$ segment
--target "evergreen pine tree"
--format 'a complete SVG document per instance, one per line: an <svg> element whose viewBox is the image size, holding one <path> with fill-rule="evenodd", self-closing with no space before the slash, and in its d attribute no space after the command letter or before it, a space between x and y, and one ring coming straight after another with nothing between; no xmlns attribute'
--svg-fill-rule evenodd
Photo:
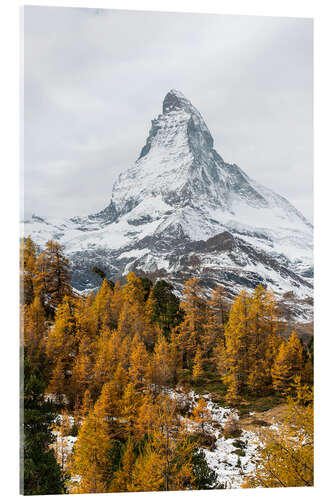
<svg viewBox="0 0 333 500"><path fill-rule="evenodd" d="M150 299L151 301L151 307L149 311L149 316L150 320L157 323L161 329L163 334L168 338L172 328L180 323L183 318L183 313L180 307L180 302L177 296L173 292L173 286L169 283L163 280L158 280L151 291Z"/></svg>
<svg viewBox="0 0 333 500"><path fill-rule="evenodd" d="M59 494L64 492L64 481L60 467L57 462L54 452L50 447L54 440L52 433L52 426L56 416L54 405L49 401L44 401L44 394L45 384L42 379L39 371L33 367L27 355L25 355L24 362L24 397L23 436L24 450L23 448L24 471L23 494L28 495Z"/></svg>

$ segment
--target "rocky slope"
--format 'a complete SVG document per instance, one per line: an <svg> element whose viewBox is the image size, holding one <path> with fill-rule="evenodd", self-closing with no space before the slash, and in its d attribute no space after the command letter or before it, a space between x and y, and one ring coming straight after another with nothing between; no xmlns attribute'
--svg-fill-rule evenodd
<svg viewBox="0 0 333 500"><path fill-rule="evenodd" d="M89 216L53 221L34 216L25 222L24 232L42 246L51 238L63 244L72 264L73 286L79 290L94 288L99 281L90 270L95 264L105 270L112 279L119 278L131 270L169 278L179 288L188 277L199 276L208 289L221 282L233 295L242 288L251 289L261 283L280 294L291 291L306 304L297 313L300 319L307 320L311 314L311 308L304 299L312 296L313 265L312 260L312 225L284 198L251 179L237 165L226 163L214 149L213 139L199 111L178 91L170 90L163 101L163 111L152 123L149 135L137 161L126 172L122 173L114 184L110 203L103 211Z"/></svg>

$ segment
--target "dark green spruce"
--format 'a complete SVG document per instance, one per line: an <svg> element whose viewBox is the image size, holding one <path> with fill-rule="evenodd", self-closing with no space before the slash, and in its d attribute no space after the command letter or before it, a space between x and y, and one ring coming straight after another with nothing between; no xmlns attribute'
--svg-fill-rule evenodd
<svg viewBox="0 0 333 500"><path fill-rule="evenodd" d="M25 354L24 365L24 392L23 415L23 469L24 467L23 489L22 493L25 495L35 495L58 494L65 493L64 480L61 469L56 460L55 455L53 450L49 448L54 440L51 430L53 421L57 416L53 403L44 399L45 384L38 369L33 367L28 357Z"/></svg>

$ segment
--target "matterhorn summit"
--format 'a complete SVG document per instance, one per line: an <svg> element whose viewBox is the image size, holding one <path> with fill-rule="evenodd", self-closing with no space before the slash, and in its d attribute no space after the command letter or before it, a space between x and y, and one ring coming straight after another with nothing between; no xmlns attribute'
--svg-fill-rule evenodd
<svg viewBox="0 0 333 500"><path fill-rule="evenodd" d="M46 220L36 216L25 222L24 232L42 246L51 238L57 240L63 245L72 265L72 284L79 290L91 289L98 284L91 270L94 265L101 267L111 279L120 278L131 270L157 278L162 277L171 281L179 288L191 277L198 276L207 290L219 283L224 285L230 294L238 293L242 288L252 289L260 283L271 289L280 296L291 292L301 300L312 296L312 225L284 198L253 180L237 165L226 163L214 147L213 138L201 114L181 92L172 89L165 96L162 106L162 113L152 120L150 132L138 158L128 170L120 174L113 186L109 205L97 214L58 221ZM307 321L308 312L304 308L297 313Z"/></svg>

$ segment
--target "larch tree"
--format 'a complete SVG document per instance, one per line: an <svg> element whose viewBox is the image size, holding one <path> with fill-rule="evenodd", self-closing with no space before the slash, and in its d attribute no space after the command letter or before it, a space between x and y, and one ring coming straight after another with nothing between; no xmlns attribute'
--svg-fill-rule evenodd
<svg viewBox="0 0 333 500"><path fill-rule="evenodd" d="M233 403L237 401L240 395L246 386L249 370L249 346L250 342L248 324L248 304L249 298L246 292L242 291L236 299L231 308L228 323L225 329L225 343L220 343L219 347L215 351L217 366L223 381L228 387L226 399L227 403Z"/></svg>
<svg viewBox="0 0 333 500"><path fill-rule="evenodd" d="M30 304L24 306L24 315L23 319L24 325L24 344L31 362L34 366L38 368L44 373L45 357L45 344L47 328L45 311L37 295Z"/></svg>
<svg viewBox="0 0 333 500"><path fill-rule="evenodd" d="M135 463L132 481L132 491L157 491L161 490L168 491L184 489L195 489L201 486L208 486L209 470L204 458L197 456L197 446L192 436L188 435L186 428L179 419L177 414L176 403L167 396L160 395L155 402L155 421L151 431L148 435L146 446ZM202 480L205 475L205 481Z"/></svg>
<svg viewBox="0 0 333 500"><path fill-rule="evenodd" d="M194 358L193 371L193 377L196 381L197 380L201 378L204 372L203 367L203 358L201 349L199 344L196 350L196 353Z"/></svg>
<svg viewBox="0 0 333 500"><path fill-rule="evenodd" d="M186 367L190 368L192 362L195 355L196 349L198 344L204 345L204 326L207 321L207 308L205 295L199 284L199 278L193 278L185 283L185 289L183 298L181 305L185 315L183 321L177 329L177 338L180 348L182 348L184 362Z"/></svg>
<svg viewBox="0 0 333 500"><path fill-rule="evenodd" d="M140 278L136 276L134 272L127 273L126 280L127 282L123 289L122 294L124 301L130 303L128 304L133 304L137 302L144 304L144 290L142 282Z"/></svg>
<svg viewBox="0 0 333 500"><path fill-rule="evenodd" d="M206 317L206 297L204 292L199 283L199 278L193 278L185 283L185 289L183 299L181 304L189 321L189 327L199 335L202 333L203 324Z"/></svg>
<svg viewBox="0 0 333 500"><path fill-rule="evenodd" d="M111 332L108 328L103 328L96 340L94 348L94 355L95 363L93 368L94 374L91 385L91 389L94 394L98 395L103 387L103 384L111 379L117 367L119 360L119 355L122 340L116 331Z"/></svg>
<svg viewBox="0 0 333 500"><path fill-rule="evenodd" d="M136 460L136 456L134 450L134 442L133 438L129 438L126 442L126 446L123 454L121 462L121 466L115 474L111 483L110 492L120 492L133 491L132 486L134 465Z"/></svg>
<svg viewBox="0 0 333 500"><path fill-rule="evenodd" d="M277 332L279 325L279 313L274 295L259 285L250 296L243 290L231 306L228 322L225 326L223 339L217 341L214 353L217 366L223 381L228 388L226 399L228 403L235 403L245 391L257 395L266 395L272 390L272 379L271 370L274 359L281 342L281 338Z"/></svg>
<svg viewBox="0 0 333 500"><path fill-rule="evenodd" d="M292 333L287 342L281 344L278 354L272 367L272 372L273 386L276 391L282 392L291 387L295 376L302 374L303 364L303 347L295 332Z"/></svg>
<svg viewBox="0 0 333 500"><path fill-rule="evenodd" d="M139 440L145 437L145 435L150 436L154 430L156 426L157 416L157 409L154 403L153 397L151 393L147 392L143 397L141 401L141 405L138 411L137 419L134 424L134 428L135 438Z"/></svg>
<svg viewBox="0 0 333 500"><path fill-rule="evenodd" d="M122 406L123 388L120 388L115 380L112 380L104 384L100 395L95 404L95 408L99 415L102 416L107 424L108 434L112 439L120 437L123 435L123 429L119 422L122 414Z"/></svg>
<svg viewBox="0 0 333 500"><path fill-rule="evenodd" d="M45 250L38 256L36 264L36 276L34 280L34 288L39 296L44 306L48 311L53 312L62 301L65 296L72 296L72 289L70 283L70 267L68 259L65 256L59 243L58 243L51 240L47 242Z"/></svg>
<svg viewBox="0 0 333 500"><path fill-rule="evenodd" d="M52 395L57 404L63 404L66 398L67 386L67 378L65 362L61 357L56 362L51 375L47 389L47 392Z"/></svg>
<svg viewBox="0 0 333 500"><path fill-rule="evenodd" d="M149 370L150 358L144 343L140 339L138 335L134 336L131 346L130 358L129 371L129 376L135 387L141 387L145 384Z"/></svg>
<svg viewBox="0 0 333 500"><path fill-rule="evenodd" d="M248 354L250 368L248 372L247 385L251 392L257 394L261 394L269 381L267 381L267 372L265 368L265 356L267 341L269 333L269 329L267 325L266 296L266 291L263 286L259 285L254 291L249 299L249 307L247 320L249 341Z"/></svg>
<svg viewBox="0 0 333 500"><path fill-rule="evenodd" d="M121 411L121 418L123 430L125 437L129 437L133 436L135 423L137 419L138 410L140 406L141 400L141 395L138 391L137 393L132 382L129 382L125 388L122 399L120 403Z"/></svg>
<svg viewBox="0 0 333 500"><path fill-rule="evenodd" d="M280 335L275 333L270 333L267 338L265 344L265 351L263 355L263 360L261 364L262 374L261 372L260 380L261 384L258 386L255 382L254 387L258 387L257 393L251 384L250 375L248 385L249 383L249 388L254 394L258 394L258 393L263 395L271 393L274 391L273 386L272 371L272 367L278 354L281 345L284 341ZM252 377L253 380L253 374Z"/></svg>
<svg viewBox="0 0 333 500"><path fill-rule="evenodd" d="M112 305L111 307L113 291L107 279L104 279L100 288L96 296L93 304L92 311L95 316L96 320L96 328L99 332L103 327L114 328L116 325L112 312Z"/></svg>
<svg viewBox="0 0 333 500"><path fill-rule="evenodd" d="M145 448L143 453L140 454L135 463L133 468L132 479L129 489L126 491L159 491L164 490L165 478L164 476L165 468L164 460L158 450L155 450L153 446L149 443Z"/></svg>
<svg viewBox="0 0 333 500"><path fill-rule="evenodd" d="M209 305L215 315L216 322L223 328L226 323L228 319L228 305L226 300L227 294L225 289L219 284L213 291L211 297L209 301Z"/></svg>
<svg viewBox="0 0 333 500"><path fill-rule="evenodd" d="M156 416L155 427L151 435L148 446L149 446L152 452L151 461L153 458L157 459L162 469L159 469L160 473L158 476L163 478L163 485L162 489L166 491L170 490L170 484L173 472L172 467L172 458L175 447L175 435L180 430L179 419L176 409L176 402L167 395L165 396L160 394L155 402L156 406ZM158 469L157 464L155 464L156 472Z"/></svg>
<svg viewBox="0 0 333 500"><path fill-rule="evenodd" d="M36 275L36 261L37 257L36 252L36 246L32 240L29 235L26 239L21 241L21 253L20 257L21 271L21 289L23 292L22 303L29 305L33 302L34 298L34 283Z"/></svg>
<svg viewBox="0 0 333 500"><path fill-rule="evenodd" d="M119 362L112 378L112 382L113 382L118 393L120 398L125 388L129 381L128 373L127 372Z"/></svg>
<svg viewBox="0 0 333 500"><path fill-rule="evenodd" d="M252 474L247 476L242 487L297 487L313 486L314 476L314 438L313 415L313 390L308 386L301 385L301 377L296 377L294 385L294 396L287 396L287 411L281 424L279 430L266 429L262 436L262 446L258 449L259 455L259 465Z"/></svg>
<svg viewBox="0 0 333 500"><path fill-rule="evenodd" d="M152 374L153 382L156 386L160 388L165 385L172 381L175 375L176 371L176 365L177 359L174 357L175 353L171 350L166 338L161 334L155 346L152 361Z"/></svg>
<svg viewBox="0 0 333 500"><path fill-rule="evenodd" d="M83 396L82 402L78 411L78 420L81 424L84 421L85 417L89 414L93 407L93 401L89 389L86 389Z"/></svg>
<svg viewBox="0 0 333 500"><path fill-rule="evenodd" d="M47 343L47 353L53 361L62 356L68 357L71 352L78 347L77 343L76 334L75 303L74 298L65 296L63 301L58 307L56 312L54 325L50 330Z"/></svg>
<svg viewBox="0 0 333 500"><path fill-rule="evenodd" d="M224 342L224 330L228 315L228 310L226 302L226 293L223 287L219 285L213 291L211 296L207 303L207 318L204 327L204 338L202 344L202 348L207 355L210 355L217 342Z"/></svg>
<svg viewBox="0 0 333 500"><path fill-rule="evenodd" d="M77 398L81 400L86 390L91 387L93 376L93 371L94 363L91 340L87 337L82 337L79 345L78 352L74 359L72 371L71 376L70 386L71 398L73 402Z"/></svg>
<svg viewBox="0 0 333 500"><path fill-rule="evenodd" d="M70 397L68 390L67 392L68 380L72 373L73 364L78 351L78 341L76 337L75 298L65 296L62 303L58 307L56 312L54 325L49 332L46 347L46 352L51 370L51 376L50 387L54 388L50 391L55 392L60 396L63 392ZM58 383L54 385L56 380L60 382L60 373L64 373L60 389Z"/></svg>
<svg viewBox="0 0 333 500"><path fill-rule="evenodd" d="M169 489L172 490L186 490L188 489L193 490L198 489L198 484L196 480L196 476L199 468L195 466L196 458L197 446L191 436L181 433L175 443L171 464L172 473L171 473ZM204 488L208 485L204 484Z"/></svg>
<svg viewBox="0 0 333 500"><path fill-rule="evenodd" d="M206 430L207 424L211 423L212 419L212 416L207 404L207 403L204 398L199 398L192 412L192 417L193 421L197 424L202 434L205 434Z"/></svg>
<svg viewBox="0 0 333 500"><path fill-rule="evenodd" d="M117 328L120 313L123 305L123 291L119 281L116 281L113 291L113 292L111 300L111 306L113 318Z"/></svg>
<svg viewBox="0 0 333 500"><path fill-rule="evenodd" d="M72 463L72 474L81 476L78 487L74 489L73 493L102 493L107 491L110 465L108 457L108 452L110 445L110 439L108 433L108 427L104 415L96 408L90 412L84 421L79 431L77 441L75 445Z"/></svg>
<svg viewBox="0 0 333 500"><path fill-rule="evenodd" d="M76 329L76 336L79 342L83 337L92 341L93 341L96 336L97 330L97 322L92 310L92 306L94 299L90 294L86 296L76 297L74 315L75 315Z"/></svg>
<svg viewBox="0 0 333 500"><path fill-rule="evenodd" d="M118 323L118 328L117 328L119 335L123 338L127 336L132 338L136 333L142 338L144 332L145 326L144 307L141 302L133 302L125 299L119 318Z"/></svg>

